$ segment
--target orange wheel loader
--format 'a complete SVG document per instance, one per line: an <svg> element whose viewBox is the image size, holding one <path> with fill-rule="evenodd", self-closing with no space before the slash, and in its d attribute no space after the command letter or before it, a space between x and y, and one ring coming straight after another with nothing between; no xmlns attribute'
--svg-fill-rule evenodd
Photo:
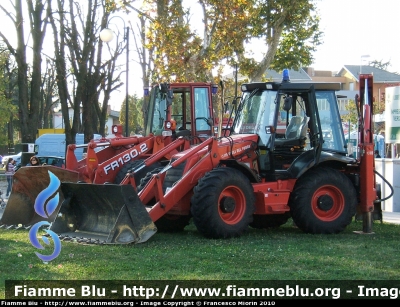
<svg viewBox="0 0 400 307"><path fill-rule="evenodd" d="M54 173L61 182L84 182L88 184L120 184L128 172L135 172L136 185L140 184L140 179L153 170L167 164L173 154L186 149L209 138L215 134L214 123L213 101L218 88L213 83L193 82L184 83L160 84L155 86L151 89L147 104L144 108L145 118L145 136L137 136L123 137L122 132L122 125L116 125L112 127L114 137L91 140L88 144L80 145L68 145L66 153L66 169L53 166L22 167L15 173L12 191L3 215L0 221L0 227L13 229L18 228L27 228L39 221L45 220L52 222L55 217L55 213L47 217L40 216L35 212L34 205L37 195L48 186L50 181L48 171ZM80 147L85 147L86 157L78 161L75 154L75 150ZM152 159L152 164L144 165L144 160L156 154L158 159ZM64 198L61 192L59 206Z"/></svg>

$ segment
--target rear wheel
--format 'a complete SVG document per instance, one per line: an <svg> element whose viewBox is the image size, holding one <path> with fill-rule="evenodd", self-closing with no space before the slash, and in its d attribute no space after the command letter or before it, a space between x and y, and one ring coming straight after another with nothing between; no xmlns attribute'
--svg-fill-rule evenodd
<svg viewBox="0 0 400 307"><path fill-rule="evenodd" d="M252 186L250 182L242 173L235 169L225 167L221 167L211 171L199 180L198 184L194 189L194 194L191 200L191 211L194 223L198 230L205 236L211 238L227 238L240 236L247 228L252 221L254 210L254 194Z"/></svg>
<svg viewBox="0 0 400 307"><path fill-rule="evenodd" d="M328 168L318 168L308 172L298 180L290 198L289 203L293 220L297 227L307 233L322 234L338 233L342 231L351 223L352 219L356 212L357 199L355 189L349 178L342 173L334 169Z"/></svg>

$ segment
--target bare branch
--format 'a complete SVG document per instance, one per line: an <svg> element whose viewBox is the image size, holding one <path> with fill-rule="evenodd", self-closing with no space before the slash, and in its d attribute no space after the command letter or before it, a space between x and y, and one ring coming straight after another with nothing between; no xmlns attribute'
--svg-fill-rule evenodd
<svg viewBox="0 0 400 307"><path fill-rule="evenodd" d="M11 53L11 54L15 56L16 55L16 51L13 46L12 46L7 38L6 38L2 32L0 32L0 37L2 38L8 49Z"/></svg>
<svg viewBox="0 0 400 307"><path fill-rule="evenodd" d="M154 22L155 20L149 15L145 12L141 11L142 10L137 9L130 4L128 3L125 4L125 5L138 13L144 16L148 19Z"/></svg>
<svg viewBox="0 0 400 307"><path fill-rule="evenodd" d="M2 5L0 5L0 9L11 19L14 24L16 23L16 19L14 14L14 17L10 12L10 11L5 9ZM12 4L14 8L15 10L15 6Z"/></svg>

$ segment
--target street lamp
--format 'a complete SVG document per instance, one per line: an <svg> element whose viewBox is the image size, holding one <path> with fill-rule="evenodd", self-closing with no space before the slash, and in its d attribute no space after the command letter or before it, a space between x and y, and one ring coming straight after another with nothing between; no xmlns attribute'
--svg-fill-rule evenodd
<svg viewBox="0 0 400 307"><path fill-rule="evenodd" d="M360 75L362 72L362 67L363 59L368 58L371 56L369 55L361 55L360 71Z"/></svg>
<svg viewBox="0 0 400 307"><path fill-rule="evenodd" d="M114 16L108 20L107 25L109 24L112 19L117 17L121 19L123 22L125 30L124 40L126 41L126 87L125 108L125 136L128 137L129 135L129 123L128 125L129 119L129 115L128 117L129 111L129 99L128 88L129 78L128 74L129 68L129 27L125 26L125 22L124 19L119 16ZM108 28L104 28L100 33L100 39L104 42L108 43L109 42L113 39L114 34L112 30Z"/></svg>

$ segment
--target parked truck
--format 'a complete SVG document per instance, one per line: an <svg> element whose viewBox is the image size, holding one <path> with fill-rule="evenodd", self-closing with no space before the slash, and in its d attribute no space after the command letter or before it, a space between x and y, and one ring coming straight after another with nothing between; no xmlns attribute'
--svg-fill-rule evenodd
<svg viewBox="0 0 400 307"><path fill-rule="evenodd" d="M42 156L54 156L65 157L67 148L66 143L66 139L65 134L59 134L57 133L53 134L47 133L41 135L35 140L35 144L37 149L37 155ZM84 144L84 134L76 134L75 142L78 146ZM74 152L77 159L80 160L83 158L83 148L81 147ZM93 139L97 140L103 137L99 134L94 134Z"/></svg>

